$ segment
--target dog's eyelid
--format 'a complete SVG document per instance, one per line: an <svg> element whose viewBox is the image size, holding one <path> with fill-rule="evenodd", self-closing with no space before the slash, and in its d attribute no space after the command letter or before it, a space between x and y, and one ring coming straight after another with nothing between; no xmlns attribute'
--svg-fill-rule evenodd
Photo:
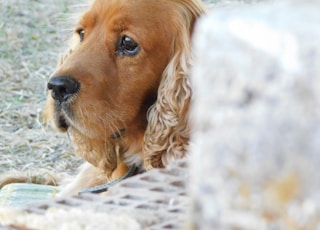
<svg viewBox="0 0 320 230"><path fill-rule="evenodd" d="M75 32L79 35L80 39L80 41L81 43L84 39L85 33L85 29L84 29L81 27L75 30Z"/></svg>
<svg viewBox="0 0 320 230"><path fill-rule="evenodd" d="M78 35L80 31L81 33L81 31L86 29L80 24L79 24L75 27L75 31L74 29L75 33L78 33Z"/></svg>

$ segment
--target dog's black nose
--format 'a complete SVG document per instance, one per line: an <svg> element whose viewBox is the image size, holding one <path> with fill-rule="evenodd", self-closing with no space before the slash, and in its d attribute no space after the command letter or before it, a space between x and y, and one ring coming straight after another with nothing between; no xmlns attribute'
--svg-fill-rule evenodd
<svg viewBox="0 0 320 230"><path fill-rule="evenodd" d="M50 90L52 90L51 94L53 99L61 103L65 101L70 97L79 91L80 87L80 83L78 81L71 77L67 76L61 76L57 77L52 77L48 83L46 87Z"/></svg>

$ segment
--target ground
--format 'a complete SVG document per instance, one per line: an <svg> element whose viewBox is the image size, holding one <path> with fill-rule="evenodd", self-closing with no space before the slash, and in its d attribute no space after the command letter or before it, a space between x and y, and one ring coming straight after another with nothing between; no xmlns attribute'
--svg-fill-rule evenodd
<svg viewBox="0 0 320 230"><path fill-rule="evenodd" d="M66 134L61 134L49 127L43 126L41 116L46 94L46 84L50 74L55 68L59 55L67 46L68 37L72 31L72 24L76 22L72 18L72 13L79 10L80 6L72 6L78 2L74 0L0 0L0 7L0 105L0 173L11 169L24 170L34 170L40 168L46 168L55 172L65 172L74 173L81 160L73 155L72 145Z"/></svg>

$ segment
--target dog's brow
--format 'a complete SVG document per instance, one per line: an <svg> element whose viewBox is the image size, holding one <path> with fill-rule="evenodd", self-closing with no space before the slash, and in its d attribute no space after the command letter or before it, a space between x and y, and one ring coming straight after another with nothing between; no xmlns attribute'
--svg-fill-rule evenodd
<svg viewBox="0 0 320 230"><path fill-rule="evenodd" d="M93 27L96 22L96 18L95 14L94 14L90 11L89 11L83 15L81 19L79 24L86 28L87 27Z"/></svg>

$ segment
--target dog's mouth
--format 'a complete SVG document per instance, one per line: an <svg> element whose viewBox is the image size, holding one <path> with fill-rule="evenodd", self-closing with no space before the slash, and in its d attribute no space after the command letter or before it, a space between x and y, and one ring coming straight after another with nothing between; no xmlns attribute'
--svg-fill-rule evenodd
<svg viewBox="0 0 320 230"><path fill-rule="evenodd" d="M62 130L67 130L69 127L70 126L66 120L65 117L60 115L58 118L57 123L57 127Z"/></svg>
<svg viewBox="0 0 320 230"><path fill-rule="evenodd" d="M59 130L63 131L67 131L70 126L70 122L68 120L73 117L72 112L69 107L66 103L57 103L56 101L55 106L55 120L56 126Z"/></svg>
<svg viewBox="0 0 320 230"><path fill-rule="evenodd" d="M56 126L60 131L65 132L72 126L76 123L75 120L74 116L69 104L67 103L56 103L55 106L55 122ZM110 137L112 140L116 140L120 139L124 137L126 132L126 130L124 127L118 129L111 134Z"/></svg>

